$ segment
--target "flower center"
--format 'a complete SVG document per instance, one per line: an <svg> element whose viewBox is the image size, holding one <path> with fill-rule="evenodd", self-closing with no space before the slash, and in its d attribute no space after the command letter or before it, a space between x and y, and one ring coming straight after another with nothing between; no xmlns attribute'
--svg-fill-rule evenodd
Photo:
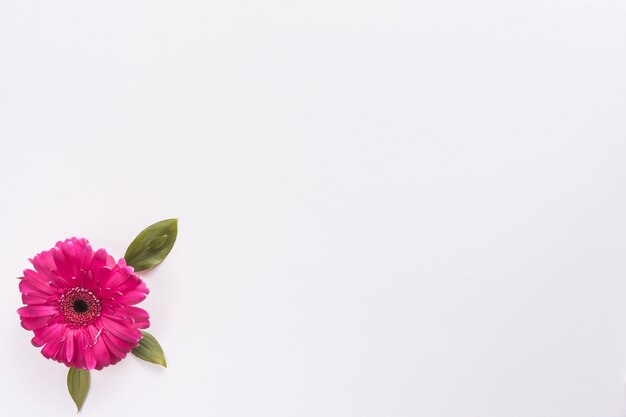
<svg viewBox="0 0 626 417"><path fill-rule="evenodd" d="M60 310L67 322L77 327L81 327L89 324L100 315L101 309L101 301L89 290L77 287L69 290L60 298Z"/></svg>
<svg viewBox="0 0 626 417"><path fill-rule="evenodd" d="M88 311L89 309L88 303L81 299L76 299L73 304L73 308L76 313L83 313Z"/></svg>

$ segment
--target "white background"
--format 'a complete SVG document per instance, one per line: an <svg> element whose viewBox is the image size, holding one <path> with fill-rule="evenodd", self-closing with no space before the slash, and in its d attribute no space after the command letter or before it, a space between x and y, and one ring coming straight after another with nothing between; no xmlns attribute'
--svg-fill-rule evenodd
<svg viewBox="0 0 626 417"><path fill-rule="evenodd" d="M83 416L349 417L621 417L626 369L626 3L621 0L476 0L160 1L41 1L15 0L0 4L0 339L0 414L4 416L69 416L76 412L65 388L66 368L43 358L18 323L18 277L32 255L71 235L82 236L120 257L136 233L155 220L180 217L179 240L165 264L144 276L152 292L145 303L170 364L166 371L132 357L94 376Z"/></svg>

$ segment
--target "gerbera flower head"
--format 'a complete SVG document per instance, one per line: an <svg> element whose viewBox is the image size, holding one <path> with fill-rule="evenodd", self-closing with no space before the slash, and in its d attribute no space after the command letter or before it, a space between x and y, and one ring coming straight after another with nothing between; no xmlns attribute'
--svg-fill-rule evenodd
<svg viewBox="0 0 626 417"><path fill-rule="evenodd" d="M122 258L118 262L103 249L94 251L86 239L71 238L56 244L54 248L40 253L30 260L34 268L24 270L19 286L25 306L18 309L23 328L34 332L33 345L42 348L41 352L45 357L78 369L100 369L120 361L137 345L142 336L139 329L149 328L149 314L142 309L134 306L145 299L149 291L144 282Z"/></svg>

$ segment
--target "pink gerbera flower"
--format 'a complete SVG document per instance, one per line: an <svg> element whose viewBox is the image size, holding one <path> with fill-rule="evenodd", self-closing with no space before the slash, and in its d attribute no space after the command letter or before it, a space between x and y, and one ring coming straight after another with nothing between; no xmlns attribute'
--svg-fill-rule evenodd
<svg viewBox="0 0 626 417"><path fill-rule="evenodd" d="M149 291L144 282L122 258L118 262L103 249L94 252L86 239L71 238L57 244L51 250L42 252L30 260L36 270L26 269L19 285L25 307L18 309L23 328L34 331L33 346L44 348L40 351L46 357L78 369L100 369L120 361L137 345L142 336L139 329L149 328L149 315L143 309L133 306L145 299Z"/></svg>

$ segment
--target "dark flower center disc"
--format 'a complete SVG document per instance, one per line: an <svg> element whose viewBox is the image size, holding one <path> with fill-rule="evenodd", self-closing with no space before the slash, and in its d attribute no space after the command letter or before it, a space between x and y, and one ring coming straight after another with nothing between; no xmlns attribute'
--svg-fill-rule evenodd
<svg viewBox="0 0 626 417"><path fill-rule="evenodd" d="M73 304L73 308L75 312L79 313L83 313L88 311L89 307L86 301L85 301L81 299L76 299Z"/></svg>
<svg viewBox="0 0 626 417"><path fill-rule="evenodd" d="M80 327L85 326L93 322L96 318L100 316L101 308L101 301L93 292L85 288L76 287L70 289L63 295L59 301L60 310L67 323L76 327Z"/></svg>

